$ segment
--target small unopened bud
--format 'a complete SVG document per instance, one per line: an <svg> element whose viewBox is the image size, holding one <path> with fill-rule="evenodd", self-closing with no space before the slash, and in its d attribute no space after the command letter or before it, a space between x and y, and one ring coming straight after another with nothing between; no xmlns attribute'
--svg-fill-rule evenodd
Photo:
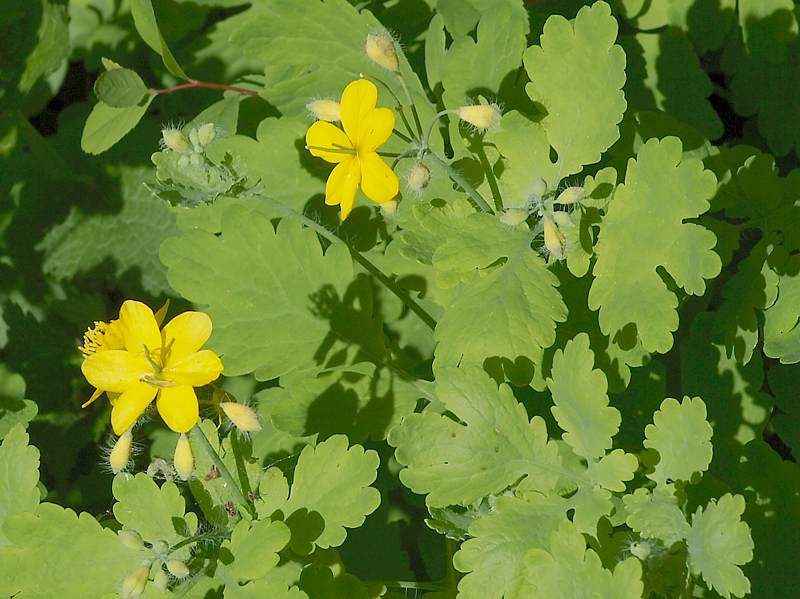
<svg viewBox="0 0 800 599"><path fill-rule="evenodd" d="M545 193L547 188L546 182L542 178L538 177L533 181L530 190L530 195L540 199Z"/></svg>
<svg viewBox="0 0 800 599"><path fill-rule="evenodd" d="M149 566L142 565L135 570L122 581L121 595L123 599L129 599L140 596L144 591L147 581L149 573Z"/></svg>
<svg viewBox="0 0 800 599"><path fill-rule="evenodd" d="M573 204L582 200L585 196L585 191L583 187L571 186L563 190L559 195L555 201L555 203L566 205Z"/></svg>
<svg viewBox="0 0 800 599"><path fill-rule="evenodd" d="M480 104L460 107L456 111L460 119L472 125L478 129L484 131L496 128L499 124L501 116L498 106L495 104Z"/></svg>
<svg viewBox="0 0 800 599"><path fill-rule="evenodd" d="M220 406L225 414L241 432L254 432L262 430L261 424L255 411L250 407L240 403L234 402L221 402Z"/></svg>
<svg viewBox="0 0 800 599"><path fill-rule="evenodd" d="M158 556L162 556L166 554L169 550L169 546L166 541L160 540L152 543L152 552Z"/></svg>
<svg viewBox="0 0 800 599"><path fill-rule="evenodd" d="M113 447L109 457L109 463L115 475L126 468L129 462L132 443L132 435L129 428L117 440Z"/></svg>
<svg viewBox="0 0 800 599"><path fill-rule="evenodd" d="M398 203L396 200L391 200L380 204L380 208L383 215L388 216L392 216L396 214Z"/></svg>
<svg viewBox="0 0 800 599"><path fill-rule="evenodd" d="M166 561L165 564L168 570L171 574L177 578L184 578L189 575L189 570L183 561L172 559Z"/></svg>
<svg viewBox="0 0 800 599"><path fill-rule="evenodd" d="M204 147L212 143L216 136L216 129L214 123L207 123L197 128L197 138L199 145Z"/></svg>
<svg viewBox="0 0 800 599"><path fill-rule="evenodd" d="M386 69L393 72L398 72L399 68L398 59L393 38L385 31L370 33L367 37L365 48L367 55L373 62Z"/></svg>
<svg viewBox="0 0 800 599"><path fill-rule="evenodd" d="M184 134L179 129L169 128L161 130L162 136L162 140L164 147L176 152L181 153L188 152L191 148L191 144Z"/></svg>
<svg viewBox="0 0 800 599"><path fill-rule="evenodd" d="M181 433L175 449L174 458L174 467L179 477L184 480L188 480L191 476L194 467L193 456L190 443L185 434Z"/></svg>
<svg viewBox="0 0 800 599"><path fill-rule="evenodd" d="M409 188L416 193L420 193L428 184L431 177L430 171L422 162L416 162L407 173L407 183Z"/></svg>
<svg viewBox="0 0 800 599"><path fill-rule="evenodd" d="M325 99L315 100L307 104L306 107L316 120L331 122L341 121L341 108L339 103L333 100Z"/></svg>
<svg viewBox="0 0 800 599"><path fill-rule="evenodd" d="M166 592L168 585L169 580L168 576L163 569L159 568L158 572L154 575L153 582L154 586L161 592Z"/></svg>
<svg viewBox="0 0 800 599"><path fill-rule="evenodd" d="M137 532L129 530L121 530L117 533L120 540L125 546L135 550L139 550L143 548L143 541L141 537Z"/></svg>
<svg viewBox="0 0 800 599"><path fill-rule="evenodd" d="M562 259L564 255L564 248L565 238L554 221L548 218L545 218L544 223L544 244L549 253L558 260Z"/></svg>
<svg viewBox="0 0 800 599"><path fill-rule="evenodd" d="M527 218L529 213L528 210L520 208L509 208L504 212L500 218L500 221L504 224L511 226L516 226L524 222Z"/></svg>

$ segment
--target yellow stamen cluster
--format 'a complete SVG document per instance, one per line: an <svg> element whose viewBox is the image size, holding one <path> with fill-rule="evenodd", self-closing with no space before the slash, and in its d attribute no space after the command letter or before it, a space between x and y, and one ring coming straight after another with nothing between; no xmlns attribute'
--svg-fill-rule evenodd
<svg viewBox="0 0 800 599"><path fill-rule="evenodd" d="M109 324L102 321L95 321L92 327L91 327L83 334L83 345L79 349L84 356L88 356L102 350L104 347L104 342L105 336L108 330Z"/></svg>

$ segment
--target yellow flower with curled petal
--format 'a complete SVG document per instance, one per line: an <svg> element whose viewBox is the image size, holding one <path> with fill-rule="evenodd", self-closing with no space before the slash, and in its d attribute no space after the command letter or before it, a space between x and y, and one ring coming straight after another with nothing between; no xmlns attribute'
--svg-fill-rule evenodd
<svg viewBox="0 0 800 599"><path fill-rule="evenodd" d="M309 129L306 135L306 145L312 154L336 165L327 180L325 202L329 205L340 205L342 220L346 219L354 206L358 186L371 201L381 204L392 200L399 191L398 177L377 153L377 149L387 141L395 126L394 112L387 108L377 108L377 88L371 81L360 79L350 83L343 92L340 103L341 122L343 130L326 121L316 121Z"/></svg>
<svg viewBox="0 0 800 599"><path fill-rule="evenodd" d="M218 378L223 369L220 359L212 350L200 350L211 334L212 324L208 315L200 312L185 312L173 318L160 331L155 315L149 307L138 301L128 300L123 303L118 320L111 323L117 330L122 347L102 347L86 356L81 368L86 379L97 389L93 398L106 391L112 402L111 425L117 435L121 435L130 428L155 398L159 414L174 432L185 433L197 423L199 408L194 388L207 384Z"/></svg>

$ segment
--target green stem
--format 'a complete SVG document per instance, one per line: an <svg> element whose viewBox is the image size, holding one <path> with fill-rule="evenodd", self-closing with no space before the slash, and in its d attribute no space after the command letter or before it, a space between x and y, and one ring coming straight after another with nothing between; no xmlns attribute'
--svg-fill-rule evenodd
<svg viewBox="0 0 800 599"><path fill-rule="evenodd" d="M402 74L398 72L397 75L399 81L406 97L408 104L411 109L418 135L421 136L422 134L422 128L421 124L416 108Z"/></svg>
<svg viewBox="0 0 800 599"><path fill-rule="evenodd" d="M379 584L389 588L410 589L417 590L436 591L441 592L447 589L436 583L408 581L384 580L386 581L376 581L375 584Z"/></svg>
<svg viewBox="0 0 800 599"><path fill-rule="evenodd" d="M422 140L420 148L422 152L429 151L429 140L434 128L440 119L444 116L448 114L456 114L456 111L450 109L446 109L437 113L432 119L427 130L425 135Z"/></svg>
<svg viewBox="0 0 800 599"><path fill-rule="evenodd" d="M257 515L253 506L246 499L239 484L234 478L223 462L218 453L214 449L198 424L193 427L190 433L191 437L197 444L201 446L222 477L239 506L247 510L250 515L255 519Z"/></svg>
<svg viewBox="0 0 800 599"><path fill-rule="evenodd" d="M434 153L428 152L428 156L441 169L458 185L469 195L477 206L483 211L489 213L493 213L493 211L485 200L477 190L470 184L453 168Z"/></svg>
<svg viewBox="0 0 800 599"><path fill-rule="evenodd" d="M300 220L304 224L332 243L345 245L349 250L353 259L377 279L394 294L432 330L436 328L436 320L421 307L410 295L408 291L402 289L390 278L381 271L364 256L352 248L343 240L320 224L291 208L267 196L259 196L286 213Z"/></svg>
<svg viewBox="0 0 800 599"><path fill-rule="evenodd" d="M229 533L223 533L214 530L211 530L200 533L198 533L182 540L170 547L169 552L172 553L187 545L207 539L216 539L223 540L229 538Z"/></svg>

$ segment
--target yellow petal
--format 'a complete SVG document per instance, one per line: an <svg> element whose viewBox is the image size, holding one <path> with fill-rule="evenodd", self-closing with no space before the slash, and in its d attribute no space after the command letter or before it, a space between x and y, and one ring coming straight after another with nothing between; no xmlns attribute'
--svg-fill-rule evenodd
<svg viewBox="0 0 800 599"><path fill-rule="evenodd" d="M82 408L85 408L90 405L95 401L102 395L104 391L100 389L96 389L88 400L81 405Z"/></svg>
<svg viewBox="0 0 800 599"><path fill-rule="evenodd" d="M141 377L146 374L152 374L152 370L143 355L136 355L130 352L122 350L109 350L92 354L85 359L81 367L82 372L91 385L104 391L125 392L130 386L139 382Z"/></svg>
<svg viewBox="0 0 800 599"><path fill-rule="evenodd" d="M343 149L344 150L353 149L353 145L343 131L329 122L323 121L316 121L308 130L306 134L306 143L312 155L322 158L328 162L333 163L338 163L353 157L353 153L345 152L330 152L317 149L318 148Z"/></svg>
<svg viewBox="0 0 800 599"><path fill-rule="evenodd" d="M393 112L387 108L376 108L367 114L363 120L359 131L359 135L357 145L359 152L372 152L387 141L393 130L395 125L395 117Z"/></svg>
<svg viewBox="0 0 800 599"><path fill-rule="evenodd" d="M325 202L329 205L341 205L341 215L343 221L352 209L355 203L357 188L361 177L361 173L358 159L354 159L338 164L331 173L326 184L326 195Z"/></svg>
<svg viewBox="0 0 800 599"><path fill-rule="evenodd" d="M198 351L209 338L212 331L212 323L210 317L205 313L193 311L188 311L178 315L169 321L162 331L162 342L165 356L164 361L166 367Z"/></svg>
<svg viewBox="0 0 800 599"><path fill-rule="evenodd" d="M199 408L197 398L193 388L189 386L175 386L161 389L157 400L157 410L169 428L176 432L183 433L187 432L198 422Z"/></svg>
<svg viewBox="0 0 800 599"><path fill-rule="evenodd" d="M113 429L116 435L121 435L131 427L142 413L147 407L156 395L157 389L154 387L145 383L136 383L118 397L114 403L112 408L111 421Z"/></svg>
<svg viewBox="0 0 800 599"><path fill-rule="evenodd" d="M223 366L218 356L212 350L202 350L175 362L171 362L169 368L165 368L158 377L181 385L189 385L195 387L205 385L218 378L223 370Z"/></svg>
<svg viewBox="0 0 800 599"><path fill-rule="evenodd" d="M377 88L372 82L365 79L360 79L350 83L345 89L342 95L340 104L341 108L341 121L345 132L350 140L358 140L363 120L375 108L377 99Z"/></svg>
<svg viewBox="0 0 800 599"><path fill-rule="evenodd" d="M152 310L143 303L132 300L126 300L120 310L120 319L126 349L130 352L143 353L145 347L151 352L161 350L161 336Z"/></svg>
<svg viewBox="0 0 800 599"><path fill-rule="evenodd" d="M370 152L360 156L361 164L361 173L362 177L361 184L364 194L371 200L377 203L383 203L392 200L397 194L399 190L399 183L397 175L392 171L379 155L374 152Z"/></svg>

